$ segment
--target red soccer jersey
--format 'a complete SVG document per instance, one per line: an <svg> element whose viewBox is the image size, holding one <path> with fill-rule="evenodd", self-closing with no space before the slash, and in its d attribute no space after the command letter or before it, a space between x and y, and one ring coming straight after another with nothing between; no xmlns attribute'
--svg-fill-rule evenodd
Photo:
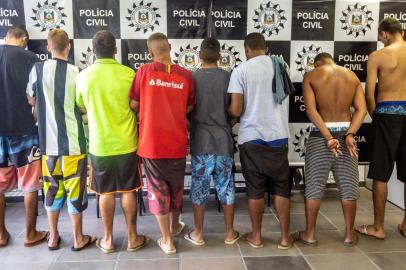
<svg viewBox="0 0 406 270"><path fill-rule="evenodd" d="M166 65L158 62L154 62L140 67L136 74L130 94L130 98L139 102L139 113L140 123L138 145L138 155L145 158L157 159L170 158L184 158L187 154L187 134L186 111L188 105L195 105L195 96L194 81L191 72L177 65Z"/></svg>

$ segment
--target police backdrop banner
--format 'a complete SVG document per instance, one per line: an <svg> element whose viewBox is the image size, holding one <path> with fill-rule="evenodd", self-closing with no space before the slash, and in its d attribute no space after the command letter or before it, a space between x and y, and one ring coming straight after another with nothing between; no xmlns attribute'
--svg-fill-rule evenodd
<svg viewBox="0 0 406 270"><path fill-rule="evenodd" d="M290 64L290 73L297 92L290 97L290 126L291 132L289 157L291 162L303 162L306 149L305 145L309 132L309 120L306 115L302 94L301 83L304 74L314 68L313 63L315 55L321 52L328 52L333 55L336 62L354 71L363 83L366 77L366 64L369 54L382 46L377 39L377 29L379 21L388 16L399 20L406 29L406 0L383 1L371 0L350 1L344 0L270 0L98 0L0 0L0 37L3 38L9 26L16 24L25 24L30 34L29 49L35 52L42 61L50 57L46 49L46 38L49 30L55 28L63 28L72 39L71 61L83 69L92 64L95 60L91 47L91 37L99 30L107 29L114 33L117 39L118 53L116 57L118 61L135 69L151 60L146 47L146 39L153 31L166 33L171 42L173 61L192 71L200 67L198 53L200 44L203 38L210 36L218 38L221 44L221 55L220 66L225 69L231 71L245 59L243 41L246 34L252 32L260 32L265 36L270 53L283 56L286 62ZM367 161L368 152L366 145L368 139L369 119L367 119L357 136L360 149L360 161Z"/></svg>

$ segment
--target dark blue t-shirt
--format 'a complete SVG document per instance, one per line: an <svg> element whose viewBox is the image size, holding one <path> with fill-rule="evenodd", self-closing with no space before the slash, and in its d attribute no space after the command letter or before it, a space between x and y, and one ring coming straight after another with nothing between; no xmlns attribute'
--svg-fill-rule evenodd
<svg viewBox="0 0 406 270"><path fill-rule="evenodd" d="M39 60L35 54L20 47L9 45L0 45L0 136L32 135L38 133L32 113L32 109L27 100L26 90L30 72L35 62L39 62Z"/></svg>

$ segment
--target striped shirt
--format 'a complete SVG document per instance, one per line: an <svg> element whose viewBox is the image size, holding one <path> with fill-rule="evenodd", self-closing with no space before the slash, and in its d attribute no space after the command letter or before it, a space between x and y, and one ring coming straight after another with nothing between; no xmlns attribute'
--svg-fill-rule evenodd
<svg viewBox="0 0 406 270"><path fill-rule="evenodd" d="M70 64L66 61L58 59L47 60L43 63L36 63L31 71L27 88L27 95L36 98L37 113L39 137L41 153L46 155L59 156L79 155L86 153L86 141L82 121L81 114L75 102L76 92L76 79L79 73L79 68Z"/></svg>

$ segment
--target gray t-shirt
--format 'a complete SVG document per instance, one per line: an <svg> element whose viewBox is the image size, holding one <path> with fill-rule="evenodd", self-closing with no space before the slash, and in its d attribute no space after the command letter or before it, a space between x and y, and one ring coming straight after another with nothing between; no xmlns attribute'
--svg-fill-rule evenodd
<svg viewBox="0 0 406 270"><path fill-rule="evenodd" d="M219 68L202 68L193 73L195 83L196 105L191 115L191 128L190 139L191 155L208 154L214 154L226 156L233 156L233 145L231 129L227 109L230 101L227 92L230 77L230 73Z"/></svg>
<svg viewBox="0 0 406 270"><path fill-rule="evenodd" d="M266 55L255 57L241 64L233 70L229 84L228 93L232 93L243 94L244 98L244 109L240 119L238 138L238 143L242 144L249 141L259 139L267 142L282 139L289 138L288 113L288 99L285 99L282 104L278 104L272 90L272 80L274 76L273 64L271 58Z"/></svg>

